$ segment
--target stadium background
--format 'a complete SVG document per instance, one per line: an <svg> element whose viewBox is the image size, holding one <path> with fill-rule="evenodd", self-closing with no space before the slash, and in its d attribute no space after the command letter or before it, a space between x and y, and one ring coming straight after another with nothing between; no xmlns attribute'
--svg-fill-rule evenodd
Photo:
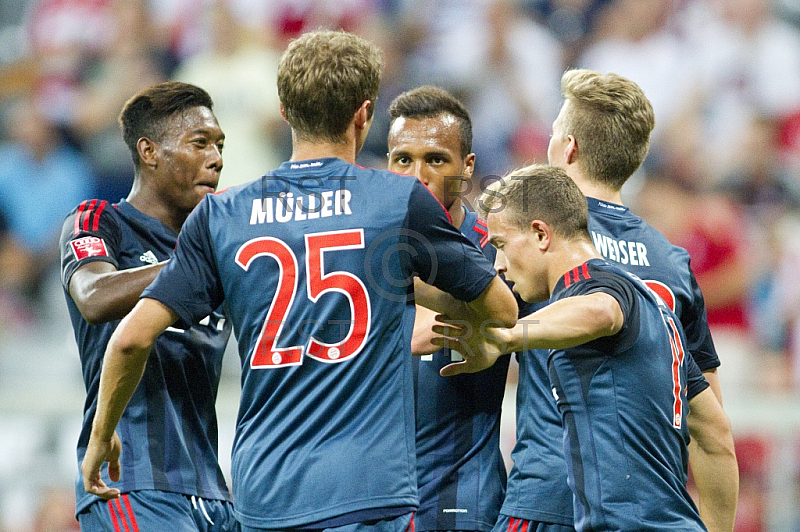
<svg viewBox="0 0 800 532"><path fill-rule="evenodd" d="M442 85L462 98L473 115L477 170L470 198L485 179L531 162L545 162L550 125L558 110L560 73L570 65L617 72L639 82L655 106L657 125L646 164L624 190L626 202L690 254L709 309L709 318L723 365L720 371L725 406L733 423L742 477L736 531L800 531L800 285L796 271L800 256L800 0L4 0L0 5L0 532L75 530L72 484L76 470L74 447L80 424L84 394L78 358L58 278L57 235L64 216L84 196L117 201L130 188L132 165L115 123L120 106L136 90L159 80L178 79L203 85L215 99L215 111L227 136L221 187L249 180L288 157L290 136L279 114L274 76L279 55L289 38L314 27L343 27L374 40L385 50L386 67L373 128L358 163L384 168L388 104L399 92L426 83ZM230 349L218 403L223 465L227 471L238 396L238 357ZM504 447L513 445L513 424L505 421ZM512 413L515 381L511 373L506 401Z"/></svg>

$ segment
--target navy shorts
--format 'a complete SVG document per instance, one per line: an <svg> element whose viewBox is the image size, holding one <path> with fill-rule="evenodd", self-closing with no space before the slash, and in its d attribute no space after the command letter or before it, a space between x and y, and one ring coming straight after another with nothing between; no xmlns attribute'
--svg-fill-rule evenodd
<svg viewBox="0 0 800 532"><path fill-rule="evenodd" d="M491 532L575 532L574 527L561 524L549 523L537 521L532 521L500 514L496 523Z"/></svg>
<svg viewBox="0 0 800 532"><path fill-rule="evenodd" d="M232 504L228 501L203 499L182 494L155 490L140 490L122 494L118 499L94 502L77 516L82 532L142 532L157 531L180 532L239 532L240 528L234 517Z"/></svg>

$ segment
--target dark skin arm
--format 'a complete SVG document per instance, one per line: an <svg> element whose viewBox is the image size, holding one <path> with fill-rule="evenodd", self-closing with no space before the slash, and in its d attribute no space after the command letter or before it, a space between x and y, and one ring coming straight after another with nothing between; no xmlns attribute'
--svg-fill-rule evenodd
<svg viewBox="0 0 800 532"><path fill-rule="evenodd" d="M69 292L81 314L88 323L94 325L122 318L134 308L142 292L155 278L166 262L131 269L119 270L109 262L95 261L80 267L70 279Z"/></svg>

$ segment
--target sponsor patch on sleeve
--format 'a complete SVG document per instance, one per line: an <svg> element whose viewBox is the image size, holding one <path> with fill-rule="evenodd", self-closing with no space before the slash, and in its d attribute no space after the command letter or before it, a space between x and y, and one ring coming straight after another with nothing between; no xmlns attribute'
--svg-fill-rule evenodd
<svg viewBox="0 0 800 532"><path fill-rule="evenodd" d="M92 236L87 236L70 241L70 243L73 253L78 261L82 260L89 257L102 256L108 256L107 248L102 238Z"/></svg>

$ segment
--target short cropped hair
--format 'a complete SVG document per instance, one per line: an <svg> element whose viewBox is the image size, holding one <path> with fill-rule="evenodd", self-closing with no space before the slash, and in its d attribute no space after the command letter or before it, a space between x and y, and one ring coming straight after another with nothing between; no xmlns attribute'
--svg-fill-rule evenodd
<svg viewBox="0 0 800 532"><path fill-rule="evenodd" d="M642 90L635 82L613 73L604 74L584 69L567 70L562 76L561 87L565 100L571 102L571 106L563 117L562 132L564 136L571 135L576 138L578 145L578 162L590 178L615 190L620 190L629 177L640 167L648 152L650 136L655 124L654 112L650 102Z"/></svg>
<svg viewBox="0 0 800 532"><path fill-rule="evenodd" d="M501 179L490 184L479 198L478 205L484 216L490 213L504 212L507 221L522 230L529 230L533 220L542 220L550 226L554 232L569 240L589 239L587 200L575 183L562 169L548 165L534 164L513 171Z"/></svg>
<svg viewBox="0 0 800 532"><path fill-rule="evenodd" d="M145 137L157 142L163 142L165 136L168 131L170 118L177 113L196 107L205 107L212 111L213 102L209 94L203 89L191 84L174 81L169 81L154 85L144 89L133 96L125 103L118 119L124 140L131 154L135 168L139 168L140 161L136 145L140 138Z"/></svg>
<svg viewBox="0 0 800 532"><path fill-rule="evenodd" d="M461 151L462 158L470 154L472 150L472 123L468 112L463 104L451 94L442 88L426 85L403 93L396 97L392 102L389 108L390 124L400 117L415 119L435 118L443 114L449 114L456 119L460 131Z"/></svg>
<svg viewBox="0 0 800 532"><path fill-rule="evenodd" d="M283 106L286 119L298 138L307 141L324 141L338 143L344 141L347 128L354 114L365 100L371 100L374 104L368 109L371 118L378 92L383 68L382 52L376 45L356 35L342 31L319 30L304 34L289 44L280 61L277 81L279 98Z"/></svg>

